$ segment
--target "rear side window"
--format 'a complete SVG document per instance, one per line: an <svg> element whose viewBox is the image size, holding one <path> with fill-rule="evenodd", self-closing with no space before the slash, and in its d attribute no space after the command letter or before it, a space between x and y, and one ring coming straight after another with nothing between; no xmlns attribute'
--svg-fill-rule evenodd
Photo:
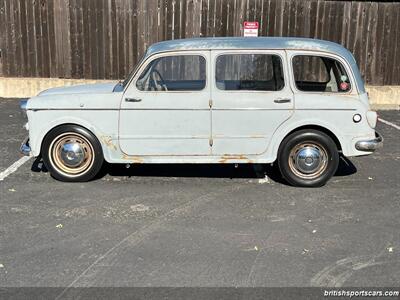
<svg viewBox="0 0 400 300"><path fill-rule="evenodd" d="M351 89L349 77L345 70L344 66L337 60L331 58L320 56L316 56L298 55L293 58L293 72L296 86L298 90L310 92L347 92Z"/></svg>
<svg viewBox="0 0 400 300"><path fill-rule="evenodd" d="M136 83L137 88L142 91L198 91L204 89L206 84L206 61L204 57L199 55L176 55L157 58L151 62L142 73Z"/></svg>
<svg viewBox="0 0 400 300"><path fill-rule="evenodd" d="M284 82L282 64L280 57L276 55L264 54L230 54L228 55L221 55L217 57L216 64L216 84L218 89L232 91L244 90L267 91L276 91L281 90L284 86Z"/></svg>

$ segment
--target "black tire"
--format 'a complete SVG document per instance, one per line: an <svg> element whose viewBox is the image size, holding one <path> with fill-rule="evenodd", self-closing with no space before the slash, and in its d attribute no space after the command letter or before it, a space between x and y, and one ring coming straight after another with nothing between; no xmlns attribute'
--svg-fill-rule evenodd
<svg viewBox="0 0 400 300"><path fill-rule="evenodd" d="M85 182L94 178L100 170L104 161L101 144L95 136L88 130L77 125L72 125L68 124L57 127L51 130L45 137L42 144L41 151L43 161L47 169L54 178L61 181L70 182Z"/></svg>
<svg viewBox="0 0 400 300"><path fill-rule="evenodd" d="M278 163L281 174L288 183L294 186L305 187L319 187L324 185L335 173L338 167L339 161L339 155L337 147L334 141L326 134L317 130L305 129L293 133L286 137L281 144L278 153Z"/></svg>

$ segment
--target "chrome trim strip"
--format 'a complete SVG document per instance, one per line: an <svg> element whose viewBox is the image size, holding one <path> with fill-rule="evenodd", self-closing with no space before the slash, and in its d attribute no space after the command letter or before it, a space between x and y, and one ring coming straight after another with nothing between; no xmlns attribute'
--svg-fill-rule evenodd
<svg viewBox="0 0 400 300"><path fill-rule="evenodd" d="M28 110L37 111L122 111L137 110L139 111L144 110L165 111L177 110L188 111L196 111L200 110L205 111L210 111L210 108L201 108L197 109L193 108L194 109L188 108L121 108L123 109L117 108L67 108L63 109L59 108L47 108L49 109L43 108L39 108L41 109L30 109Z"/></svg>
<svg viewBox="0 0 400 300"><path fill-rule="evenodd" d="M208 140L209 138L209 136L123 136L119 138L120 141L125 140L123 141L130 140L163 140L186 139L184 140L193 139L201 139Z"/></svg>
<svg viewBox="0 0 400 300"><path fill-rule="evenodd" d="M116 111L121 110L118 108L31 108L26 110L31 111L81 111L85 110L96 111Z"/></svg>
<svg viewBox="0 0 400 300"><path fill-rule="evenodd" d="M222 111L229 110L263 110L280 111L284 110L289 111L287 110L302 111L356 111L356 109L339 109L319 108L301 109L289 108L212 108L212 110L224 110Z"/></svg>
<svg viewBox="0 0 400 300"><path fill-rule="evenodd" d="M159 140L180 139L207 139L207 140L211 137L207 136L123 136L118 139L121 140ZM252 135L246 136L223 136L213 135L212 138L215 139L247 139L249 138L254 139L258 139L267 138L267 136L250 136ZM112 139L115 140L117 139Z"/></svg>
<svg viewBox="0 0 400 300"><path fill-rule="evenodd" d="M161 111L204 111L208 111L213 110L213 111L246 110L254 110L277 111L287 110L308 111L355 111L358 109L352 109L318 108L300 109L288 108L252 108L246 107L248 108L211 108L213 109L207 108L121 108L123 109L117 108L40 108L36 109L32 108L26 110L33 111L126 111L133 110L142 111L146 110Z"/></svg>

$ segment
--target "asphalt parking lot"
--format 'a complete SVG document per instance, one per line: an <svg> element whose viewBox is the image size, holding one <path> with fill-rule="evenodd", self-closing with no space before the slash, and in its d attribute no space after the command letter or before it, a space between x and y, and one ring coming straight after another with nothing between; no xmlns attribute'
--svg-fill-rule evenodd
<svg viewBox="0 0 400 300"><path fill-rule="evenodd" d="M384 147L371 156L343 160L336 176L324 187L316 189L293 188L284 184L273 167L217 165L213 166L168 165L136 166L127 169L123 166L107 166L102 176L93 182L73 184L57 182L39 168L41 164L31 159L0 183L0 287L19 286L41 287L132 286L342 286L399 286L400 275L400 130L379 121L378 128L385 138ZM0 173L21 157L17 150L26 133L22 126L24 121L18 110L18 101L14 99L0 99ZM382 111L379 117L400 126L399 111Z"/></svg>

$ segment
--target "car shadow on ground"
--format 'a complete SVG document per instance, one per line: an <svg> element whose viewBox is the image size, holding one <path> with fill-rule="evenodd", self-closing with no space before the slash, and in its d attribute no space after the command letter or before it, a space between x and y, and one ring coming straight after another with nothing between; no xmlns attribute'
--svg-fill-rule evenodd
<svg viewBox="0 0 400 300"><path fill-rule="evenodd" d="M275 182L287 185L286 181L282 177L276 163L272 164L182 164L112 164L104 163L103 167L94 180L99 179L107 175L113 176L134 177L182 177L214 178L261 179L267 177ZM358 171L352 162L344 156L340 156L339 166L335 176L350 176ZM32 165L31 170L34 172L48 172L39 156Z"/></svg>

